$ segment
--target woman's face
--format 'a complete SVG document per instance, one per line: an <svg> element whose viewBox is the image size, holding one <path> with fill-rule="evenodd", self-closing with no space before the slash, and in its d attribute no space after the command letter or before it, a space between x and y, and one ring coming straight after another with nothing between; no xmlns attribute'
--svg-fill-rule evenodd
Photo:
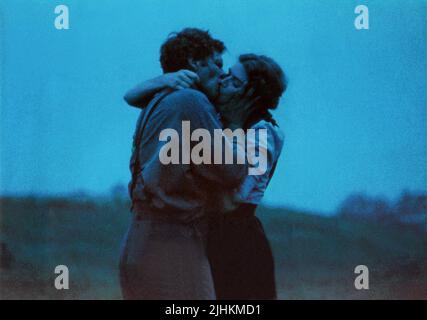
<svg viewBox="0 0 427 320"><path fill-rule="evenodd" d="M241 95L244 91L248 82L248 77L243 65L239 62L238 62L230 68L228 73L221 76L219 82L219 94L218 98L216 102L220 105L228 102L237 95Z"/></svg>

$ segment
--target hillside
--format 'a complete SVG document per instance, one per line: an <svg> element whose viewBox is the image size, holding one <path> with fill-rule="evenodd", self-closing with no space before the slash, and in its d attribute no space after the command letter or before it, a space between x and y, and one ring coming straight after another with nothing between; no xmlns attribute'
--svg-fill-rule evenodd
<svg viewBox="0 0 427 320"><path fill-rule="evenodd" d="M276 260L276 272L280 299L389 299L404 298L427 299L427 234L412 228L395 225L389 225L340 217L325 217L288 209L264 208L258 209L258 215L262 220L271 242ZM117 271L120 247L130 216L127 203L119 200L108 203L89 200L82 202L68 199L2 198L0 204L0 242L7 246L7 250L12 256L7 264L2 262L0 273L0 298L37 299L121 299ZM55 276L54 267L60 264L68 265L70 273L70 290L57 291L53 286ZM360 291L354 289L354 267L361 264L368 266L370 273L370 290Z"/></svg>

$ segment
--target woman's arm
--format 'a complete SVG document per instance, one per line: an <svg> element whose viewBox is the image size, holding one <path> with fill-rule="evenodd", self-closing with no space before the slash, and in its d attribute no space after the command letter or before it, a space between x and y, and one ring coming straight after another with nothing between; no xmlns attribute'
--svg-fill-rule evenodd
<svg viewBox="0 0 427 320"><path fill-rule="evenodd" d="M124 95L124 99L129 105L137 107L142 107L151 99L154 94L163 89L168 88L177 90L191 87L199 80L198 76L194 72L187 70L182 70L175 72L171 73L167 73L157 77L140 83Z"/></svg>

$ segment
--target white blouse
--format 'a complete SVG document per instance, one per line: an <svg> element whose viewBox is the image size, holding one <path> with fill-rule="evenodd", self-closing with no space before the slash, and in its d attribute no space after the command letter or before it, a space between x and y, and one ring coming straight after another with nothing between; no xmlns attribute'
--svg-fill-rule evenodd
<svg viewBox="0 0 427 320"><path fill-rule="evenodd" d="M265 173L258 175L248 175L244 181L234 194L234 202L241 203L259 204L270 181L274 172L277 162L282 150L284 142L284 134L279 127L275 126L270 122L263 120L261 120L250 128L255 130L258 133L254 135L247 135L247 146L254 146L258 155L262 152L267 155L267 161ZM260 140L259 129L267 129L267 136L265 140L262 136ZM249 163L256 163L256 161L251 161L249 158ZM249 151L247 155L248 156L252 155ZM256 167L256 165L249 165Z"/></svg>

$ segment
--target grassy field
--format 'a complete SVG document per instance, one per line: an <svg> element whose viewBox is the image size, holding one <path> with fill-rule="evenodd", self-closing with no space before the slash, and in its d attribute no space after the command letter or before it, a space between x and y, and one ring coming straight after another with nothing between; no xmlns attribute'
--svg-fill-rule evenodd
<svg viewBox="0 0 427 320"><path fill-rule="evenodd" d="M276 260L276 273L280 299L427 299L427 233L401 226L383 224L340 217L326 217L285 209L260 208L258 212L271 242ZM118 261L121 243L130 218L127 203L119 201L108 203L83 202L78 203L70 200L29 198L21 199L2 198L0 205L0 242L5 243L14 257L10 267L4 266L0 269L0 299L121 299L118 278ZM70 290L59 290L54 289L54 267L61 264L67 265L70 272ZM370 289L358 291L354 287L354 267L362 264L368 266L370 277Z"/></svg>

